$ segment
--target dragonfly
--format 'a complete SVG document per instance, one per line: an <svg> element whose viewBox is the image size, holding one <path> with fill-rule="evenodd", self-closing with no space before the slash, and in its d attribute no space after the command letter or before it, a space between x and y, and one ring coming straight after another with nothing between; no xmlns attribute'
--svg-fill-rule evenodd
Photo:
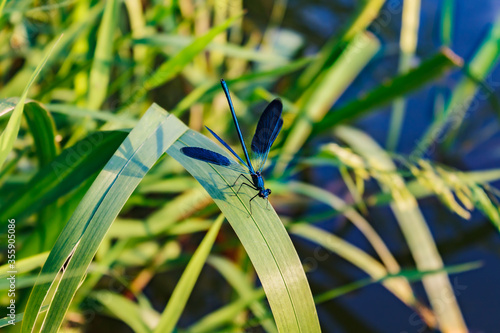
<svg viewBox="0 0 500 333"><path fill-rule="evenodd" d="M266 162L269 152L283 125L282 113L283 105L279 98L275 99L268 104L261 116L258 122L256 130L251 143L252 157L254 157L256 168L254 168L249 156L235 112L227 84L222 78L221 85L227 99L232 116L241 145L245 156L245 161L223 140L213 131L207 127L208 131L236 158L238 162L214 151L199 147L185 147L181 148L181 152L188 157L208 163L228 168L239 172L240 174L232 185L233 188L241 177L245 179L236 193L240 191L243 185L247 186L258 192L249 200L250 214L252 214L251 202L257 197L267 200L267 206L269 202L268 198L271 193L271 189L265 187L262 175L262 171Z"/></svg>

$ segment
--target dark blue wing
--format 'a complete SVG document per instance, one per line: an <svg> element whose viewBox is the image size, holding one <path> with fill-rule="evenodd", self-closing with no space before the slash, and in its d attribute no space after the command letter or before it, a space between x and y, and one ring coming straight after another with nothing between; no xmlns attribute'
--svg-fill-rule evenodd
<svg viewBox="0 0 500 333"><path fill-rule="evenodd" d="M280 99L276 99L269 103L261 116L257 125L256 131L252 140L251 149L257 160L256 167L259 172L261 171L266 161L270 149L281 129L283 124L282 113L282 103Z"/></svg>
<svg viewBox="0 0 500 333"><path fill-rule="evenodd" d="M198 147L184 147L180 149L183 154L191 158L199 160L208 163L225 167L236 171L242 173L250 173L243 166L228 158L216 152L202 148Z"/></svg>

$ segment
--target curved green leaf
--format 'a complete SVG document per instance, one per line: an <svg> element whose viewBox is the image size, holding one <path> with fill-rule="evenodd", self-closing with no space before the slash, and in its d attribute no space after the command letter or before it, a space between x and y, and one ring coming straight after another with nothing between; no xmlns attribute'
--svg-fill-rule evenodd
<svg viewBox="0 0 500 333"><path fill-rule="evenodd" d="M172 58L165 62L149 77L145 81L143 87L134 94L126 104L129 105L143 97L148 91L157 87L167 82L180 72L194 57L204 50L207 45L219 34L227 29L238 19L243 15L243 12L228 19L219 25L214 27L203 35L199 37Z"/></svg>
<svg viewBox="0 0 500 333"><path fill-rule="evenodd" d="M18 221L36 212L43 207L49 204L78 186L92 175L103 167L126 136L125 132L97 132L90 135L86 138L78 142L73 146L65 150L59 155L49 164L39 170L28 183L18 190L10 195L8 199L0 208L0 216L1 220L0 225L5 225L5 221L10 217L15 216Z"/></svg>
<svg viewBox="0 0 500 333"><path fill-rule="evenodd" d="M254 191L244 188L236 195L236 189L230 186L240 174L235 171L191 159L180 152L180 148L187 146L197 146L216 151L227 156L225 152L212 141L198 133L190 130L183 135L167 152L178 161L200 182L217 204L235 231L249 256L255 268L269 301L278 329L282 332L319 332L320 328L310 289L301 263L290 239L282 223L273 209L266 209L266 202L258 197L252 204L252 215L248 206L249 199L255 195Z"/></svg>
<svg viewBox="0 0 500 333"><path fill-rule="evenodd" d="M141 308L135 303L129 299L121 295L105 290L101 290L92 293L90 296L95 299L107 308L112 314L125 323L137 333L148 333L152 332L151 328L148 326L148 322L144 318L145 314Z"/></svg>
<svg viewBox="0 0 500 333"><path fill-rule="evenodd" d="M196 250L181 277L174 290L164 311L161 316L160 320L154 331L156 333L164 333L173 331L185 306L190 295L204 265L224 220L224 216L220 215L213 224Z"/></svg>
<svg viewBox="0 0 500 333"><path fill-rule="evenodd" d="M50 301L50 306L42 327L42 332L57 332L63 320L72 299L88 267L109 227L137 185L147 172L169 146L187 129L177 118L170 116L163 110L154 104L130 133L99 175L77 208L61 234L41 271L41 275L59 272L67 260L66 269L61 273L62 277L59 284L49 283L43 283L35 285L30 296L26 309L26 315L23 321L22 332L32 332L35 328L35 324L41 306L51 286L58 288Z"/></svg>
<svg viewBox="0 0 500 333"><path fill-rule="evenodd" d="M56 141L56 131L54 121L51 115L41 104L34 101L30 101L25 104L24 109L25 107L24 114L26 119L31 133L33 137L37 156L39 161L39 165L42 167L46 165L54 159L58 153L59 147Z"/></svg>
<svg viewBox="0 0 500 333"><path fill-rule="evenodd" d="M0 169L1 169L8 155L12 149L20 128L21 121L21 117L23 113L24 108L24 104L28 94L29 89L34 82L44 66L59 40L57 40L52 48L45 55L44 59L40 63L32 74L23 92L21 97L15 107L10 118L6 128L0 136Z"/></svg>

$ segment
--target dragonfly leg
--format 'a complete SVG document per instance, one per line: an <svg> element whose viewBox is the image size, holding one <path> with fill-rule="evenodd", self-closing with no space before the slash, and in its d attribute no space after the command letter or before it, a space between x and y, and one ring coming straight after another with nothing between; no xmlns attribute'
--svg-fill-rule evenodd
<svg viewBox="0 0 500 333"><path fill-rule="evenodd" d="M241 184L236 193L237 195L241 189L242 186L245 185L255 190L259 190L254 186L249 184L244 182L244 183Z"/></svg>
<svg viewBox="0 0 500 333"><path fill-rule="evenodd" d="M257 194L250 199L249 202L250 213L252 216L252 208L251 203L253 199L257 197L259 193Z"/></svg>
<svg viewBox="0 0 500 333"><path fill-rule="evenodd" d="M240 177L244 177L245 179L251 183L252 183L252 179L251 181L246 175L242 174L240 174L235 181L232 186L233 187L235 186L237 182L240 178Z"/></svg>

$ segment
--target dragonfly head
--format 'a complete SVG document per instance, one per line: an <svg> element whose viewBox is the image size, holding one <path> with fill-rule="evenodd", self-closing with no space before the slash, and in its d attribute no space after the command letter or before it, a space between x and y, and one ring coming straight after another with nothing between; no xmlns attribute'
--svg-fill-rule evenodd
<svg viewBox="0 0 500 333"><path fill-rule="evenodd" d="M260 197L266 199L267 199L270 194L272 193L271 189L265 189L263 190L259 193L259 195Z"/></svg>

